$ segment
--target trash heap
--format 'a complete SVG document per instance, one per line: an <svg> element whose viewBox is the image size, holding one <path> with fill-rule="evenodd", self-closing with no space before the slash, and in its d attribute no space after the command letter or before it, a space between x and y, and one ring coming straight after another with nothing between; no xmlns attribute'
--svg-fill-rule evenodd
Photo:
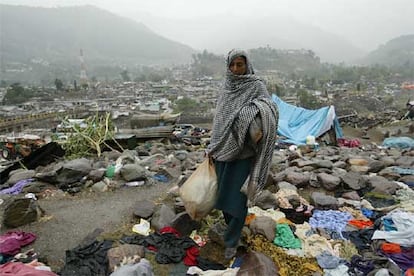
<svg viewBox="0 0 414 276"><path fill-rule="evenodd" d="M22 275L26 269L36 270L34 275L149 275L398 275L414 275L414 150L370 145L349 148L329 146L311 149L300 147L275 151L267 184L254 207L249 208L242 239L235 258L229 261L224 260L223 234L226 226L220 212L214 211L200 221L193 221L186 212L179 194L179 188L204 159L204 152L201 146L152 142L139 145L134 151L116 152L104 152L99 159L58 160L31 170L19 170L11 172L8 181L0 188L2 227L13 229L42 218L41 199L53 193L63 192L73 194L87 190L96 193L113 192L125 185L136 190L145 185L172 184L159 201L146 200L135 203L129 228L112 234L97 230L86 237L78 246L67 251L64 266L55 273L33 252L20 249L35 240L35 234L12 230L0 235L0 271L5 275Z"/></svg>

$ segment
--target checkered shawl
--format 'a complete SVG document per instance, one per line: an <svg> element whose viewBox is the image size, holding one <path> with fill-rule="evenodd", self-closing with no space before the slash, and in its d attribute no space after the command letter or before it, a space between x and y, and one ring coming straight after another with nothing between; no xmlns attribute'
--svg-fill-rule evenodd
<svg viewBox="0 0 414 276"><path fill-rule="evenodd" d="M276 106L271 99L268 93L265 85L255 74L246 53L242 51L233 50L229 54L227 61L227 71L224 89L219 96L216 109L216 113L213 124L211 141L208 151L213 158L219 161L229 161L236 160L244 148L250 124L259 114L262 122L262 131L263 135L257 146L257 150L248 181L248 190L254 193L247 196L250 200L258 194L265 184L273 153L276 136L278 117ZM238 76L231 73L229 66L232 60L239 56L245 56L247 63L247 74Z"/></svg>

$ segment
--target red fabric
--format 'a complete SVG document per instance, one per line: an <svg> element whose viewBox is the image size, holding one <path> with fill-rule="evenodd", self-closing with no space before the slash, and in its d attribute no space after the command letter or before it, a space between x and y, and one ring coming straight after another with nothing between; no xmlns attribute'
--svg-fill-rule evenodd
<svg viewBox="0 0 414 276"><path fill-rule="evenodd" d="M199 248L195 246L191 247L186 250L186 255L183 260L184 264L188 266L197 266L198 264L197 260L196 259L199 254Z"/></svg>
<svg viewBox="0 0 414 276"><path fill-rule="evenodd" d="M160 234L171 233L175 234L176 237L180 237L180 234L175 228L168 226L165 227L159 230L159 232Z"/></svg>
<svg viewBox="0 0 414 276"><path fill-rule="evenodd" d="M414 268L412 268L408 269L405 273L405 276L414 276Z"/></svg>
<svg viewBox="0 0 414 276"><path fill-rule="evenodd" d="M386 242L381 245L381 250L386 253L402 253L400 245L395 243L386 243Z"/></svg>
<svg viewBox="0 0 414 276"><path fill-rule="evenodd" d="M49 271L39 270L36 269L32 266L24 264L20 262L10 262L0 266L0 275L3 276L52 276L56 276L58 275L54 273Z"/></svg>
<svg viewBox="0 0 414 276"><path fill-rule="evenodd" d="M358 220L352 219L354 220L349 220L348 223L360 229L366 228L372 226L373 224L373 222L369 220Z"/></svg>
<svg viewBox="0 0 414 276"><path fill-rule="evenodd" d="M337 141L339 146L348 147L358 147L362 144L361 143L358 139L352 139L338 138Z"/></svg>
<svg viewBox="0 0 414 276"><path fill-rule="evenodd" d="M0 236L0 254L10 255L14 255L20 252L20 248L29 244L33 242L36 238L35 234L31 233L27 233L22 231L10 231Z"/></svg>

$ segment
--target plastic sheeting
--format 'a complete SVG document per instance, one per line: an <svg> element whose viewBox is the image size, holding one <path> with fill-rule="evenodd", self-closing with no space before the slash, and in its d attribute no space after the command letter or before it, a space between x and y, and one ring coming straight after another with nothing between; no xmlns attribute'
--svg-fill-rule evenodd
<svg viewBox="0 0 414 276"><path fill-rule="evenodd" d="M272 95L272 99L277 105L279 112L278 130L277 134L287 138L280 141L293 144L305 144L307 135L318 137L325 133L333 126L335 130L337 138L344 137L336 115L334 106L328 106L315 110L311 110L289 104L285 102L275 95Z"/></svg>

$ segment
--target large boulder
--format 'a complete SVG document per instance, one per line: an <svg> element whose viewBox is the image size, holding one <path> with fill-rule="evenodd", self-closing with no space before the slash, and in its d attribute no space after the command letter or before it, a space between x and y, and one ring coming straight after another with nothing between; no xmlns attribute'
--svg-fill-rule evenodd
<svg viewBox="0 0 414 276"><path fill-rule="evenodd" d="M337 209L339 204L338 200L335 197L318 192L313 192L311 195L311 204L315 206L316 207L314 208L327 210L332 209Z"/></svg>
<svg viewBox="0 0 414 276"><path fill-rule="evenodd" d="M0 206L0 214L1 228L14 228L22 226L35 221L41 216L42 212L36 201L30 198L26 198L22 196L18 196L0 195L0 200L3 202Z"/></svg>
<svg viewBox="0 0 414 276"><path fill-rule="evenodd" d="M345 188L349 188L353 190L359 190L366 187L366 183L365 181L359 173L355 172L349 172L344 175L340 176L345 186Z"/></svg>
<svg viewBox="0 0 414 276"><path fill-rule="evenodd" d="M138 164L127 164L121 167L120 173L122 177L125 181L130 182L128 181L142 180L146 179L147 174L147 170L142 166Z"/></svg>
<svg viewBox="0 0 414 276"><path fill-rule="evenodd" d="M329 190L331 191L336 189L341 183L341 178L338 177L330 174L324 173L319 173L317 176L319 182L321 182L323 187L327 190Z"/></svg>

